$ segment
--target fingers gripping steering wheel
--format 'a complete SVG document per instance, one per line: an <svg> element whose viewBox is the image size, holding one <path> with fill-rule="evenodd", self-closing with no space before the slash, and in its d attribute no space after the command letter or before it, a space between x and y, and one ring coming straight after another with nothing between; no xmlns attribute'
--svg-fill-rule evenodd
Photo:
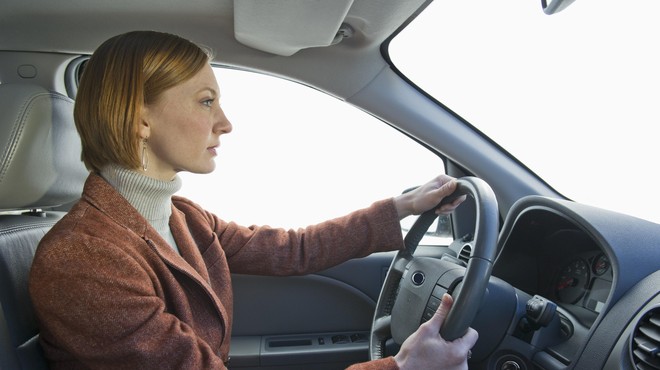
<svg viewBox="0 0 660 370"><path fill-rule="evenodd" d="M385 354L385 342L391 338L399 345L434 313L438 306L442 293L449 291L454 299L454 303L439 332L445 340L451 341L463 336L467 331L476 315L488 284L497 247L498 225L498 212L497 201L491 188L481 179L474 177L457 178L457 188L453 194L445 198L441 204L452 201L457 197L465 194L474 198L476 205L476 221L472 253L466 268L455 263L441 259L426 257L414 257L413 254L421 239L437 216L434 209L428 211L420 215L404 239L405 248L397 253L391 264L378 300L370 334L370 356L372 360L383 358Z"/></svg>

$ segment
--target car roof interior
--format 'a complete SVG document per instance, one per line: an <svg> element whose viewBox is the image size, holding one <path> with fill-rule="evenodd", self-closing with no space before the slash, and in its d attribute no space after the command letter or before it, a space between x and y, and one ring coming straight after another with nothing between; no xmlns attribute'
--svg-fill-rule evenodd
<svg viewBox="0 0 660 370"><path fill-rule="evenodd" d="M312 87L322 86L324 90L342 99L348 98L364 87L379 71L387 66L380 54L380 44L410 18L425 1L420 0L410 1L386 0L379 1L349 0L323 2L323 12L304 6L310 2L304 0L256 1L207 0L191 2L170 2L166 4L158 0L141 1L137 4L127 0L91 3L80 0L57 1L35 0L6 4L0 17L0 33L7 36L0 39L0 50L37 52L22 60L38 64L40 58L53 58L39 53L57 50L65 59L69 55L91 54L104 40L121 32L138 29L162 30L163 25L172 24L166 31L179 34L213 50L215 55L214 62L228 66L237 65L295 80L302 76ZM274 23L269 15L274 11L296 15L286 22ZM347 70L341 68L347 58L353 63L358 62L360 67ZM44 18L43 28L35 28L35 14ZM334 41L343 23L343 30L350 29L349 33ZM335 79L330 76L351 73L350 78ZM12 58L3 56L0 60L3 64L15 62ZM11 82L16 76L0 76L4 82ZM105 14L113 14L112 22L108 22ZM337 16L328 22L327 13ZM265 41L258 41L264 36L272 35ZM323 24L324 28L320 31L317 24ZM30 22L25 22L25 17L30 17ZM315 63L303 63L312 59ZM169 21L173 16L176 21Z"/></svg>

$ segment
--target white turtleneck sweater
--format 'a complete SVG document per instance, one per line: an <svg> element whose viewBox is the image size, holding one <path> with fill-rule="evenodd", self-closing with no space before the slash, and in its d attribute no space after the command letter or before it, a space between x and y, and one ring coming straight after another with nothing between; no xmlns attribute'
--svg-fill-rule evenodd
<svg viewBox="0 0 660 370"><path fill-rule="evenodd" d="M181 188L182 182L178 175L171 181L164 181L155 179L142 174L137 171L131 170L115 165L109 165L102 169L100 175L107 181L131 204L170 245L178 254L179 252L177 245L174 239L169 226L169 221L172 211L172 205L171 196Z"/></svg>

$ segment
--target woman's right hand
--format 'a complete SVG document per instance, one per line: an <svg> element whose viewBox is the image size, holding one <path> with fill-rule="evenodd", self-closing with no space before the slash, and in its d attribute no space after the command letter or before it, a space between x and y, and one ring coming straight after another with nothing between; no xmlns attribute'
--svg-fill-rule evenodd
<svg viewBox="0 0 660 370"><path fill-rule="evenodd" d="M448 294L444 294L441 304L432 318L423 324L409 337L404 342L400 350L394 358L400 370L436 369L451 370L463 370L468 369L467 360L471 350L478 338L478 333L470 327L466 334L462 337L450 342L443 339L440 335L440 329L453 303L453 298Z"/></svg>

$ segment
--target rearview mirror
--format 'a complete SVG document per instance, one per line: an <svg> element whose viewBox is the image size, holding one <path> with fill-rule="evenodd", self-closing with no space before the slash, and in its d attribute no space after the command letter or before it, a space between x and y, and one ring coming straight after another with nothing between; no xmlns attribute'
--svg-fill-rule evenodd
<svg viewBox="0 0 660 370"><path fill-rule="evenodd" d="M572 4L576 0L541 0L542 7L545 14L551 15L559 12L567 7Z"/></svg>

